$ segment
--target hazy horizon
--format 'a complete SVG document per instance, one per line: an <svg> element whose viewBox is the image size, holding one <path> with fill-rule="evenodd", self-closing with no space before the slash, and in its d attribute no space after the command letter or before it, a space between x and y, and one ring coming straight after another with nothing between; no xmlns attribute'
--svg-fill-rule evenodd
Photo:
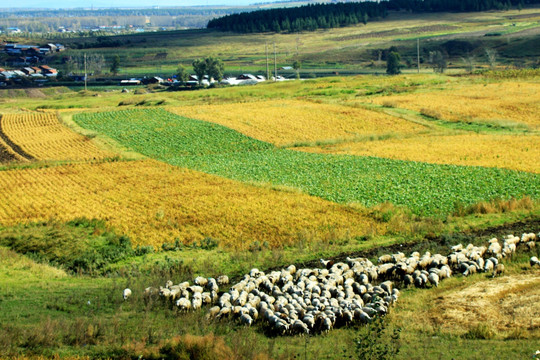
<svg viewBox="0 0 540 360"><path fill-rule="evenodd" d="M180 0L182 1L174 0L93 0L89 1L79 0L64 1L52 0L48 2L44 2L41 0L21 0L14 3L0 6L0 8L9 9L51 9L92 8L129 8L152 7L156 6L163 7L196 6L215 6L219 5L228 6L244 6L261 2L274 2L271 0Z"/></svg>

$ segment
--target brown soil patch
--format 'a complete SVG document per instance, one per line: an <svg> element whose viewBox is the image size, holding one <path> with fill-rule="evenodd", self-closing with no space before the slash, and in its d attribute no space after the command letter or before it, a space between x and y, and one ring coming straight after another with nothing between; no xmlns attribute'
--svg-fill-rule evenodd
<svg viewBox="0 0 540 360"><path fill-rule="evenodd" d="M33 88L32 88L24 90L29 98L46 98L46 96L41 90Z"/></svg>
<svg viewBox="0 0 540 360"><path fill-rule="evenodd" d="M18 160L17 159L16 156L12 153L4 146L0 142L0 163L7 163Z"/></svg>
<svg viewBox="0 0 540 360"><path fill-rule="evenodd" d="M492 328L500 332L507 332L515 329L531 331L540 331L540 271L532 274L506 276L488 281L482 281L460 290L443 295L436 299L434 309L438 309L433 315L434 319L444 328L453 328L460 327L465 330L480 323L486 323Z"/></svg>

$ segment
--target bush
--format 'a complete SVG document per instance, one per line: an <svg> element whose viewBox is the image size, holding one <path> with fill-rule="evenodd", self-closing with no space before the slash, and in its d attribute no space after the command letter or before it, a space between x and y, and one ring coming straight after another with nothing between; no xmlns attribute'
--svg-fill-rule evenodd
<svg viewBox="0 0 540 360"><path fill-rule="evenodd" d="M168 341L159 349L160 359L175 360L179 360L183 359L188 360L193 360L197 359L204 360L220 360L235 359L234 355L232 351L225 343L223 338L214 336L213 333L205 336L201 336L185 335L180 337L176 337Z"/></svg>
<svg viewBox="0 0 540 360"><path fill-rule="evenodd" d="M211 238L212 237L207 237L201 240L200 241L198 247L205 250L211 250L217 247L219 243L219 240Z"/></svg>
<svg viewBox="0 0 540 360"><path fill-rule="evenodd" d="M358 359L374 360L389 359L393 359L398 355L400 348L400 336L401 328L394 328L391 332L385 319L381 317L376 317L372 322L361 331L355 341L355 345L356 354Z"/></svg>
<svg viewBox="0 0 540 360"><path fill-rule="evenodd" d="M461 336L465 339L474 340L486 340L493 339L496 334L492 327L486 323L479 323Z"/></svg>
<svg viewBox="0 0 540 360"><path fill-rule="evenodd" d="M102 220L79 218L65 223L51 222L35 223L17 226L2 232L0 236L0 244L36 260L58 266L72 273L83 273L92 274L101 273L107 265L135 255L130 239L126 236L116 234L107 228Z"/></svg>
<svg viewBox="0 0 540 360"><path fill-rule="evenodd" d="M389 53L387 61L387 68L386 73L389 75L394 75L402 73L401 72L400 67L400 62L401 58L399 54L399 53L393 51Z"/></svg>
<svg viewBox="0 0 540 360"><path fill-rule="evenodd" d="M154 251L154 247L152 246L142 246L138 245L135 249L135 254L136 256L140 256L153 253Z"/></svg>

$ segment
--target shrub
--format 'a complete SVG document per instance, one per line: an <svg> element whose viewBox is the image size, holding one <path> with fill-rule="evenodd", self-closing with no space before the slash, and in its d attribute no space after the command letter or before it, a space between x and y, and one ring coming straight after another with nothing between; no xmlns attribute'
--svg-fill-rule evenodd
<svg viewBox="0 0 540 360"><path fill-rule="evenodd" d="M492 327L486 323L480 323L470 329L464 334L461 336L465 339L474 340L486 340L493 339L496 334Z"/></svg>
<svg viewBox="0 0 540 360"><path fill-rule="evenodd" d="M426 117L434 119L440 119L442 118L442 114L438 111L434 109L424 108L423 107L420 111L420 114Z"/></svg>
<svg viewBox="0 0 540 360"><path fill-rule="evenodd" d="M140 256L153 253L154 251L154 247L152 246L140 246L140 245L135 248L135 254L136 256Z"/></svg>
<svg viewBox="0 0 540 360"><path fill-rule="evenodd" d="M210 237L205 237L205 238L199 241L199 245L196 247L198 247L205 250L211 250L217 247L219 243L219 241L218 239L214 239Z"/></svg>
<svg viewBox="0 0 540 360"><path fill-rule="evenodd" d="M390 332L388 328L388 324L383 317L377 317L367 326L362 329L355 341L355 350L358 359L371 359L375 360L388 359L393 359L398 355L400 348L400 335L401 329L397 327Z"/></svg>
<svg viewBox="0 0 540 360"><path fill-rule="evenodd" d="M401 73L400 67L401 68L400 62L401 58L399 54L399 53L393 51L389 53L387 61L387 68L386 73L389 75L396 75Z"/></svg>
<svg viewBox="0 0 540 360"><path fill-rule="evenodd" d="M220 360L235 359L234 355L232 351L225 343L223 338L214 336L213 334L202 336L194 336L189 334L180 337L176 337L166 342L159 350L160 358L170 360L192 359L209 360Z"/></svg>
<svg viewBox="0 0 540 360"><path fill-rule="evenodd" d="M66 223L49 222L28 224L15 227L5 231L0 236L0 244L6 246L19 253L24 254L38 261L52 264L73 273L79 273L94 274L103 272L107 265L135 255L130 239L126 236L118 235L106 228L102 220L78 218Z"/></svg>

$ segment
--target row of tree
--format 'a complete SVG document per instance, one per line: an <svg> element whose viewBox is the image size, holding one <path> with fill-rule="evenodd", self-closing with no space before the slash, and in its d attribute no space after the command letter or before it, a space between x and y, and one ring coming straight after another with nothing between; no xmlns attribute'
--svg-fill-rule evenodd
<svg viewBox="0 0 540 360"><path fill-rule="evenodd" d="M514 6L520 8L528 4L540 4L540 0L408 0L390 0L378 2L357 2L347 3L313 4L297 7L262 10L228 15L209 21L207 28L244 33L263 32L291 32L310 31L318 29L341 27L361 23L366 24L369 19L385 17L389 11L396 11L403 10L417 12L439 12L448 11L452 12L498 10L507 9Z"/></svg>
<svg viewBox="0 0 540 360"><path fill-rule="evenodd" d="M310 31L322 28L332 28L351 25L359 23L367 23L369 18L382 17L386 17L386 9L375 2L365 2L359 3L356 2L352 3L320 4L311 4L299 7L263 10L234 14L211 20L206 27L213 29L246 33L261 32L289 32Z"/></svg>

